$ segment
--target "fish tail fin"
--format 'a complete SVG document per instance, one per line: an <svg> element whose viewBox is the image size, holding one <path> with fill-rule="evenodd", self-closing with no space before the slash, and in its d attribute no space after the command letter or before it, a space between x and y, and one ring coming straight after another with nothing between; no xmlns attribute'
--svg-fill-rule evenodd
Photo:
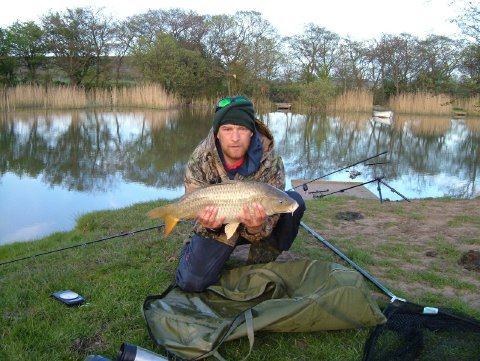
<svg viewBox="0 0 480 361"><path fill-rule="evenodd" d="M150 218L156 218L165 219L166 215L170 213L171 213L172 209L171 205L167 205L155 208L149 211L147 214Z"/></svg>
<svg viewBox="0 0 480 361"><path fill-rule="evenodd" d="M165 236L168 236L180 219L171 214L174 212L174 207L169 204L164 206L153 209L146 214L151 218L159 218L164 220L165 226Z"/></svg>

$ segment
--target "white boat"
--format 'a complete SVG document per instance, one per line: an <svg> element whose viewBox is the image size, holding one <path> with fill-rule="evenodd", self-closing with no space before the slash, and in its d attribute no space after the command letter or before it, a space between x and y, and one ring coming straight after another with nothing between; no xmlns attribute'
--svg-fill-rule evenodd
<svg viewBox="0 0 480 361"><path fill-rule="evenodd" d="M389 110L374 110L373 112L373 116L375 117L382 118L393 118L393 111Z"/></svg>

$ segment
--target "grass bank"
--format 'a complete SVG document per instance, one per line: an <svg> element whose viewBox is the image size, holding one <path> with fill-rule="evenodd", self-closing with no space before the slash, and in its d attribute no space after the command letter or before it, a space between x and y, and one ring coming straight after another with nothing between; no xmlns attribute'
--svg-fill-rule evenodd
<svg viewBox="0 0 480 361"><path fill-rule="evenodd" d="M159 230L151 230L108 240L0 266L0 360L83 360L89 354L100 354L113 359L121 344L127 342L161 353L149 337L140 309L146 296L161 293L172 281L182 243L189 235L189 224L179 224L168 238ZM348 256L398 296L417 302L443 306L479 318L480 310L475 303L478 298L478 273L467 271L458 265L457 261L464 247L479 247L480 219L476 214L480 201L428 200L409 203L395 202L381 204L377 201L352 199L344 197L327 197L321 200L307 201L308 210L304 218L305 223L327 238ZM370 330L357 330L283 334L259 333L250 360L360 360L363 345ZM79 217L75 230L64 233L57 233L37 241L0 247L0 262L99 239L105 236L142 229L156 224L144 215L160 202L149 202L117 210L96 212ZM302 229L291 251L296 256L340 262L334 254ZM458 214L444 214L442 221L457 231L451 238L438 224L427 236L423 231L431 220L427 216L439 205L445 205L439 209L458 210ZM67 307L50 297L51 293L69 288L85 296L87 302L79 307ZM248 339L227 342L220 351L229 360L241 360L248 352ZM339 220L335 215L341 210L358 211L364 218L357 221ZM432 252L428 264L422 269L426 251ZM371 286L380 303L387 301ZM412 240L412 230L416 225L420 233ZM228 268L237 265L239 261L229 261Z"/></svg>

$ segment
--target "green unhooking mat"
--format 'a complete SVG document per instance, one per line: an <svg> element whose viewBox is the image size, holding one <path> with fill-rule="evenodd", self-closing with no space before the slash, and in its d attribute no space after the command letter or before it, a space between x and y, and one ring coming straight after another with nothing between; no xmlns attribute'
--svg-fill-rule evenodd
<svg viewBox="0 0 480 361"><path fill-rule="evenodd" d="M385 318L378 306L371 296L362 276L356 271L335 263L307 260L289 262L276 262L242 267L224 272L218 282L201 293L182 292L178 287L173 287L160 296L148 296L143 305L144 314L150 334L156 343L180 358L191 360L213 355L219 359L223 359L216 350L222 342L248 336L251 350L255 331L288 332L297 332L348 329L374 326L385 322Z"/></svg>

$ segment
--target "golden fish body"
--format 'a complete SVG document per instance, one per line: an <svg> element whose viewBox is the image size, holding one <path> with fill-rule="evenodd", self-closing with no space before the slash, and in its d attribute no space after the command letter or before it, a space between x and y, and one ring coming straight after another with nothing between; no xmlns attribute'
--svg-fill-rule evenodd
<svg viewBox="0 0 480 361"><path fill-rule="evenodd" d="M225 217L224 223L227 239L231 238L239 225L238 216L243 214L243 208L246 204L253 214L252 204L257 203L263 206L267 215L283 213L292 213L298 206L297 202L288 196L285 192L280 190L273 186L266 183L241 181L229 181L200 188L186 194L180 198L178 202L153 209L147 214L152 218L160 218L164 220L165 226L165 236L170 233L180 219L193 218L197 218L200 213L205 207L210 206L218 207L218 218Z"/></svg>

